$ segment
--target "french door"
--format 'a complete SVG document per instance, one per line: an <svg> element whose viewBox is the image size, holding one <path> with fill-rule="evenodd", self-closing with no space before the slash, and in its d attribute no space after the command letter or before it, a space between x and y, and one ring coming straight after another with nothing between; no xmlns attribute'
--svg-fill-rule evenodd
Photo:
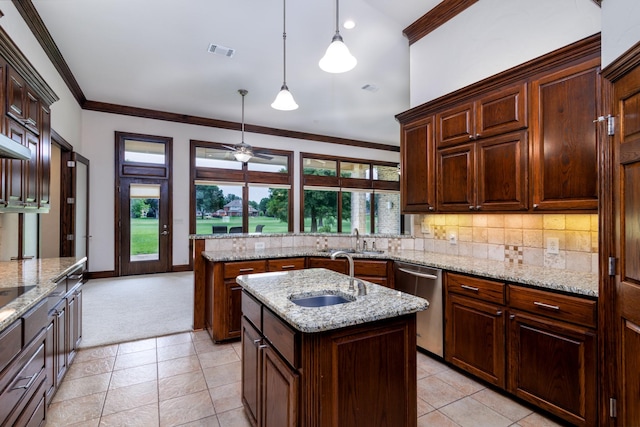
<svg viewBox="0 0 640 427"><path fill-rule="evenodd" d="M115 226L116 252L116 274L119 276L168 272L172 270L172 235L171 166L172 138L116 132L116 222Z"/></svg>

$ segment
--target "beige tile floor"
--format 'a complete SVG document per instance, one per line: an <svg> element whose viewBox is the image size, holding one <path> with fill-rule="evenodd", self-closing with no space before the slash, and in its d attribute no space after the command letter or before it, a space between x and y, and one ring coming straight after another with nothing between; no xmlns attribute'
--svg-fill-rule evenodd
<svg viewBox="0 0 640 427"><path fill-rule="evenodd" d="M239 427L249 426L241 403L240 342L214 345L205 331L174 335L81 350L64 379L48 410L46 427L86 427L109 426L145 427L162 426ZM534 427L558 426L555 422L470 379L436 360L418 352L418 403L418 426L453 427L507 426Z"/></svg>

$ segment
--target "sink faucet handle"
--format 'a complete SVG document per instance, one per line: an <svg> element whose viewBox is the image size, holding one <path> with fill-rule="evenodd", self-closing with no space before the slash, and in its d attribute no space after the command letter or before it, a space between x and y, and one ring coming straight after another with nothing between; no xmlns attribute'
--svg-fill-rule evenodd
<svg viewBox="0 0 640 427"><path fill-rule="evenodd" d="M372 250L374 250L375 252L376 248L376 244L375 240L373 241L372 242Z"/></svg>
<svg viewBox="0 0 640 427"><path fill-rule="evenodd" d="M363 240L363 250L366 251L367 249L367 242L364 238Z"/></svg>

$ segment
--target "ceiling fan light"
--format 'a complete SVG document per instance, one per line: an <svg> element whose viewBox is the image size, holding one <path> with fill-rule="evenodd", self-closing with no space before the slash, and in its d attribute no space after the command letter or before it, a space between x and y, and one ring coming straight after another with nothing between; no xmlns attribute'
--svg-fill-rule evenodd
<svg viewBox="0 0 640 427"><path fill-rule="evenodd" d="M245 163L243 162L248 162L252 157L251 153L237 151L237 152L234 153L234 156L236 160Z"/></svg>
<svg viewBox="0 0 640 427"><path fill-rule="evenodd" d="M296 110L299 106L295 101L293 97L286 84L283 84L280 91L277 95L274 101L271 105L271 107L278 110L287 111Z"/></svg>
<svg viewBox="0 0 640 427"><path fill-rule="evenodd" d="M319 65L322 70L331 73L342 73L352 70L357 64L357 60L350 52L339 33L336 33L333 38L331 43L327 49L325 54L319 62Z"/></svg>

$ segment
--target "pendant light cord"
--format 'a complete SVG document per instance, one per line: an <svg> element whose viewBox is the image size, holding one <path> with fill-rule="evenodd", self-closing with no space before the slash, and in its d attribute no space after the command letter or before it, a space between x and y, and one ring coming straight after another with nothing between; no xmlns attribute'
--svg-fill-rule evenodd
<svg viewBox="0 0 640 427"><path fill-rule="evenodd" d="M283 0L283 85L286 86L286 0Z"/></svg>
<svg viewBox="0 0 640 427"><path fill-rule="evenodd" d="M244 143L245 120L244 117L245 110L244 105L245 95L249 92L243 89L241 89L238 91L242 96L242 111L241 132L241 142Z"/></svg>
<svg viewBox="0 0 640 427"><path fill-rule="evenodd" d="M339 33L339 0L336 0L336 35L340 34Z"/></svg>

